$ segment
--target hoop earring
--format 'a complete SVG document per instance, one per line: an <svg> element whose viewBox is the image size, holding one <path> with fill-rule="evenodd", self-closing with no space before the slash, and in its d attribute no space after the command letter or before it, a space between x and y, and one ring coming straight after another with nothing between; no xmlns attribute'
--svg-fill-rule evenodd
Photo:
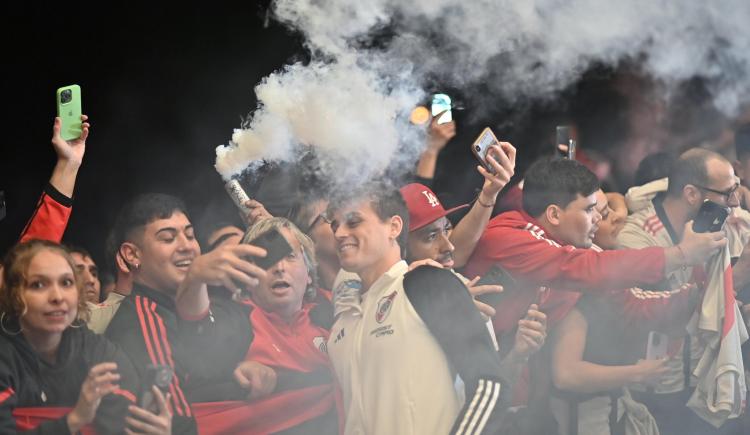
<svg viewBox="0 0 750 435"><path fill-rule="evenodd" d="M80 328L82 325L83 327L83 322L80 321L80 319L75 319L69 326L72 328ZM76 322L78 322L80 323L76 325Z"/></svg>
<svg viewBox="0 0 750 435"><path fill-rule="evenodd" d="M15 332L9 331L5 328L4 323L4 321L6 313L2 312L0 315L0 329L8 335L14 336L20 334L22 331L22 326L21 328L19 324L19 330Z"/></svg>

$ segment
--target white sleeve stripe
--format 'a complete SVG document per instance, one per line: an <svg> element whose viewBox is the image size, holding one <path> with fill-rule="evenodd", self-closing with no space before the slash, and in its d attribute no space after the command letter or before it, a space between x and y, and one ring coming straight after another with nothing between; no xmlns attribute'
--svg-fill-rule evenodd
<svg viewBox="0 0 750 435"><path fill-rule="evenodd" d="M484 414L476 431L474 433L478 435L481 434L485 427L487 422L495 407L500 394L501 385L499 383L495 383L494 385L492 397L488 406L484 409Z"/></svg>
<svg viewBox="0 0 750 435"><path fill-rule="evenodd" d="M476 433L481 433L490 415L496 404L500 393L501 387L499 382L480 380L479 384L471 403L464 415L462 422L457 431L456 435ZM477 407L477 401L481 402Z"/></svg>
<svg viewBox="0 0 750 435"><path fill-rule="evenodd" d="M480 378L477 389L473 398L471 402L457 431L456 434L459 435L463 434L467 423L470 416L479 399L480 393L481 395L483 391L485 386L485 381Z"/></svg>

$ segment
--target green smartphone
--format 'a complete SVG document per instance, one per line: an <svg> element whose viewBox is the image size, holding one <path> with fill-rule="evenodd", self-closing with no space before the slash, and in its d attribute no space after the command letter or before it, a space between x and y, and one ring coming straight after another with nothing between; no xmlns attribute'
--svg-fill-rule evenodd
<svg viewBox="0 0 750 435"><path fill-rule="evenodd" d="M73 140L79 138L82 133L82 122L81 117L82 113L81 104L81 91L79 86L74 84L57 89L56 95L57 111L57 116L61 118L62 122L61 135L64 140Z"/></svg>

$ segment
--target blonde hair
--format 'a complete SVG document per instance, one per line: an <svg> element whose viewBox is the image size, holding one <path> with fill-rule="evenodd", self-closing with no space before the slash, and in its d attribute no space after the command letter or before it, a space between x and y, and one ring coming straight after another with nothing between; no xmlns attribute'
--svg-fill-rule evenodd
<svg viewBox="0 0 750 435"><path fill-rule="evenodd" d="M33 240L17 244L4 257L2 272L3 276L0 292L0 311L12 320L18 320L26 314L27 307L23 298L23 292L27 284L27 272L33 258L41 252L47 250L58 254L64 258L71 268L75 278L75 283L78 293L77 320L85 322L88 318L88 310L85 297L83 282L68 250L60 244L44 240Z"/></svg>
<svg viewBox="0 0 750 435"><path fill-rule="evenodd" d="M314 243L311 238L302 232L296 225L286 218L278 217L274 217L259 221L247 230L240 243L249 244L255 239L265 233L272 230L279 230L284 227L289 230L301 246L302 254L308 273L311 279L311 284L307 287L304 297L308 302L314 300L317 294L317 285L318 281L317 272L317 264Z"/></svg>

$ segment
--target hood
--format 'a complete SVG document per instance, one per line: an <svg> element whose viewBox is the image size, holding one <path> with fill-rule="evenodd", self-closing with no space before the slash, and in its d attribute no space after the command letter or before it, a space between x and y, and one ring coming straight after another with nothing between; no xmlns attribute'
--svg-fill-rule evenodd
<svg viewBox="0 0 750 435"><path fill-rule="evenodd" d="M625 199L629 214L637 212L649 206L652 200L658 193L665 192L668 186L668 178L664 178L639 186L632 187L626 192Z"/></svg>

